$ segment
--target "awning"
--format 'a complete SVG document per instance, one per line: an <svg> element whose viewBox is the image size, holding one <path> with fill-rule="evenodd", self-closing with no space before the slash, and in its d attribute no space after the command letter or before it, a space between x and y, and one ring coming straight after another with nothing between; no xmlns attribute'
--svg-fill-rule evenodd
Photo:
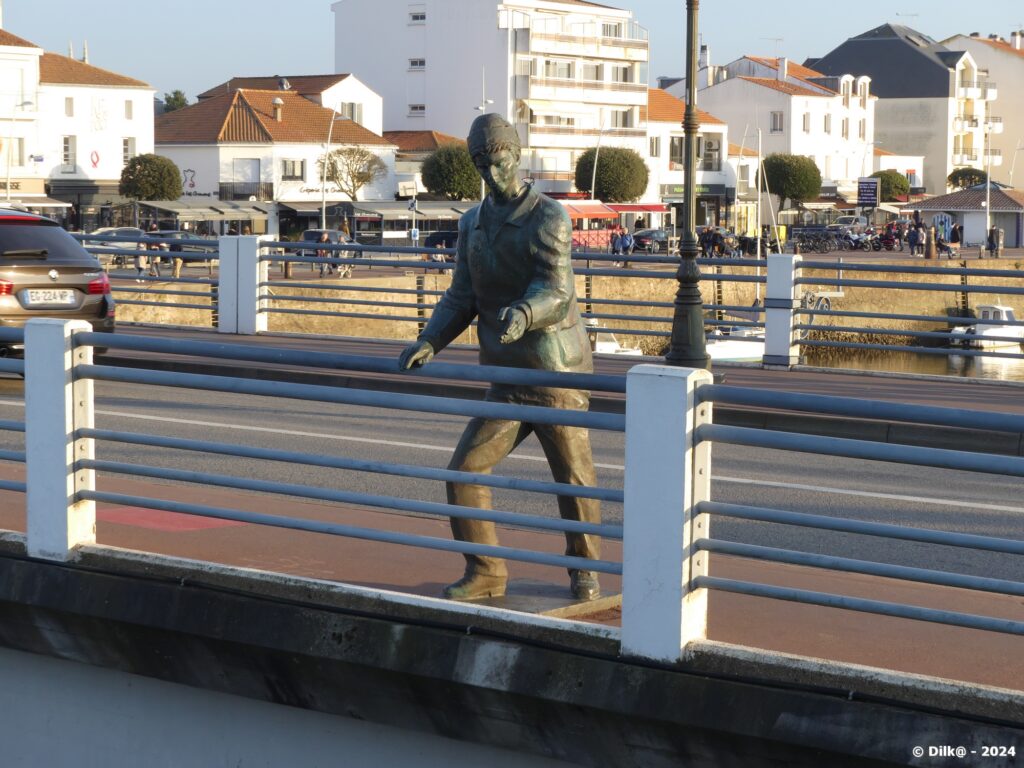
<svg viewBox="0 0 1024 768"><path fill-rule="evenodd" d="M180 221L221 221L244 220L264 220L268 218L268 212L250 203L235 203L231 201L222 201L214 199L208 199L201 203L188 201L140 201L140 205L167 212L173 215Z"/></svg>
<svg viewBox="0 0 1024 768"><path fill-rule="evenodd" d="M596 116L596 112L583 109L577 104L572 102L564 102L535 99L525 99L521 100L537 115L548 116Z"/></svg>
<svg viewBox="0 0 1024 768"><path fill-rule="evenodd" d="M34 197L32 198L26 198L15 201L28 208L70 208L72 204L47 197Z"/></svg>
<svg viewBox="0 0 1024 768"><path fill-rule="evenodd" d="M897 206L891 204L883 203L879 203L875 205L876 209L884 211L890 213L897 214L901 213L901 208Z"/></svg>
<svg viewBox="0 0 1024 768"><path fill-rule="evenodd" d="M807 210L828 210L836 207L836 202L825 202L809 201L799 203L799 208Z"/></svg>
<svg viewBox="0 0 1024 768"><path fill-rule="evenodd" d="M571 219L617 219L620 214L600 201L560 200L561 204L565 207Z"/></svg>
<svg viewBox="0 0 1024 768"><path fill-rule="evenodd" d="M664 213L669 209L664 203L610 203L606 205L614 211L621 213L634 212Z"/></svg>

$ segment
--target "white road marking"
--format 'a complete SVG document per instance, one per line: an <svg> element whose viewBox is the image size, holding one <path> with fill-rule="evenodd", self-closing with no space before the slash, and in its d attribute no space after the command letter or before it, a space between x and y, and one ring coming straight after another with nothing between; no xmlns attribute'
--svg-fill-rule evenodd
<svg viewBox="0 0 1024 768"><path fill-rule="evenodd" d="M453 447L333 434L177 418L101 410L97 409L97 414L148 421L190 425L195 426L304 437L450 453ZM713 476L711 480L718 482L818 492L849 496L890 500L953 507L1024 514L1024 508L1002 505L919 496L854 490L813 485L722 476ZM509 458L537 462L546 462L546 456L514 452ZM624 465L618 464L596 463L595 467L616 471L624 471ZM0 405L24 408L24 403L0 400Z"/></svg>

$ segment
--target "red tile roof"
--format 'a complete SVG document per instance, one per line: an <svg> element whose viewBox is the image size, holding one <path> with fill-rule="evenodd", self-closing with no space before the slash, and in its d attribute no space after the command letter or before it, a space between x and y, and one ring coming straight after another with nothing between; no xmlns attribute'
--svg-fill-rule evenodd
<svg viewBox="0 0 1024 768"><path fill-rule="evenodd" d="M878 157L881 156L895 156L896 153L882 149L881 149L876 146L873 151L874 156Z"/></svg>
<svg viewBox="0 0 1024 768"><path fill-rule="evenodd" d="M826 75L809 68L793 61L789 60L787 63L787 74L805 80L813 78L825 77ZM746 56L746 58L777 70L780 65L780 58Z"/></svg>
<svg viewBox="0 0 1024 768"><path fill-rule="evenodd" d="M154 122L156 144L197 143L325 143L330 130L331 144L392 146L390 142L351 120L338 120L330 127L335 113L291 91L269 90L240 90L203 99L195 104L158 116ZM273 100L279 98L283 102L280 121L275 120Z"/></svg>
<svg viewBox="0 0 1024 768"><path fill-rule="evenodd" d="M5 30L0 29L0 46L39 48L40 46L10 33Z"/></svg>
<svg viewBox="0 0 1024 768"><path fill-rule="evenodd" d="M1020 56L1024 59L1024 49L1015 49L1012 44L1004 40L994 40L987 38L972 38L972 39L986 44L998 50Z"/></svg>
<svg viewBox="0 0 1024 768"><path fill-rule="evenodd" d="M982 187L979 189L973 188L927 199L905 206L904 210L918 209L931 211L935 210L952 211L975 211L984 210L986 198L986 190ZM1019 212L1024 210L1024 190L1004 189L993 186L989 193L991 211L1008 211Z"/></svg>
<svg viewBox="0 0 1024 768"><path fill-rule="evenodd" d="M409 152L431 152L443 145L452 144L466 144L466 140L446 134L430 130L409 130L407 131L383 131L383 138L398 147L400 151Z"/></svg>
<svg viewBox="0 0 1024 768"><path fill-rule="evenodd" d="M648 89L647 121L652 122L671 122L681 124L685 113L686 106L685 102L673 96L664 89ZM724 124L724 121L697 107L697 113L700 124Z"/></svg>
<svg viewBox="0 0 1024 768"><path fill-rule="evenodd" d="M728 151L729 156L750 157L757 157L757 150L751 147L741 146L729 142Z"/></svg>
<svg viewBox="0 0 1024 768"><path fill-rule="evenodd" d="M40 59L40 82L45 84L80 85L90 85L120 87L149 88L148 83L93 66L71 58L48 52L44 52Z"/></svg>
<svg viewBox="0 0 1024 768"><path fill-rule="evenodd" d="M272 76L237 77L212 88L198 95L197 99L204 99L219 95L230 94L239 89L262 90L274 90L279 89L279 82L283 77L276 75ZM350 74L339 74L287 76L283 78L288 81L291 90L301 95L318 94L330 87L348 78Z"/></svg>
<svg viewBox="0 0 1024 768"><path fill-rule="evenodd" d="M782 92L789 95L802 96L828 97L830 93L827 93L796 85L792 83L780 81L773 78L760 78L741 76L738 79L750 82L757 85Z"/></svg>

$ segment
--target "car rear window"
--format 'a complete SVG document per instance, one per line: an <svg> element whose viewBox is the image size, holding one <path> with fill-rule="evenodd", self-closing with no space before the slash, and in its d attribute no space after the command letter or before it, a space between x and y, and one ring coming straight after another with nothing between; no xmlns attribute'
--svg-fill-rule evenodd
<svg viewBox="0 0 1024 768"><path fill-rule="evenodd" d="M0 222L0 266L13 261L32 260L40 259L49 262L98 264L94 256L90 254L62 228L55 226L21 223L8 223Z"/></svg>

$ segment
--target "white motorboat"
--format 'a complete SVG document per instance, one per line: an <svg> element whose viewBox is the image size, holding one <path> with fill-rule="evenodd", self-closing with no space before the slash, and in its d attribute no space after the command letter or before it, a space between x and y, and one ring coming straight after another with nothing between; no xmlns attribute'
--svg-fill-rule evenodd
<svg viewBox="0 0 1024 768"><path fill-rule="evenodd" d="M1024 342L1024 325L1014 325L1017 322L1013 308L1003 305L978 305L977 310L977 324L957 326L951 329L951 343L963 347L981 349L1017 348Z"/></svg>
<svg viewBox="0 0 1024 768"><path fill-rule="evenodd" d="M765 353L765 342L762 329L743 326L720 326L719 331L719 338L709 338L706 342L706 350L711 360L727 362L761 362Z"/></svg>
<svg viewBox="0 0 1024 768"><path fill-rule="evenodd" d="M596 320L590 318L585 322L593 353L621 356L641 356L643 351L638 348L630 348L621 346L614 334L598 325Z"/></svg>

